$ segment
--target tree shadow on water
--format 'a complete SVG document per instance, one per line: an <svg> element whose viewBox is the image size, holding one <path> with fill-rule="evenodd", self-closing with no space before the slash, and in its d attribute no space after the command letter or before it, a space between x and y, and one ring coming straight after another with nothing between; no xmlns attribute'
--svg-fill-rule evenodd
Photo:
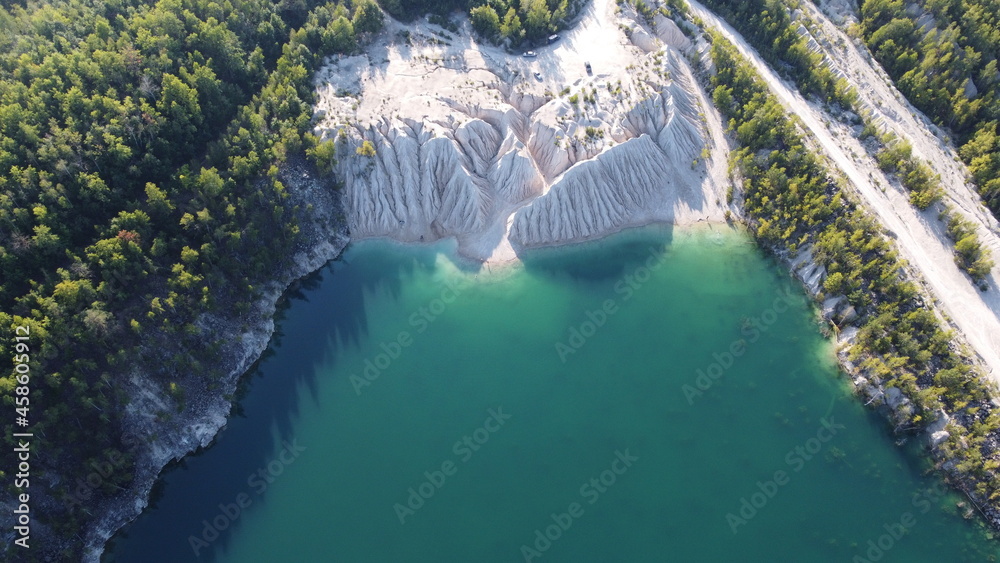
<svg viewBox="0 0 1000 563"><path fill-rule="evenodd" d="M648 261L652 265L670 254L673 237L673 227L670 223L625 230L602 239L564 246L526 250L518 255L527 271L535 275L576 282L602 285L619 280Z"/></svg>
<svg viewBox="0 0 1000 563"><path fill-rule="evenodd" d="M154 488L149 509L115 538L102 559L109 562L178 563L188 561L209 562L217 560L216 553L228 551L245 513L260 509L267 502L269 484L281 479L286 460L298 455L297 447L309 448L312 444L296 443L294 427L300 411L299 387L304 385L314 400L318 400L320 369L336 360L330 342L338 342L343 346L357 346L369 335L366 302L374 296L399 300L404 282L417 271L434 267L435 253L378 246L363 249L351 248L341 257L297 283L284 296L275 315L276 330L263 357L241 378L227 425L209 447L187 457L167 469Z"/></svg>

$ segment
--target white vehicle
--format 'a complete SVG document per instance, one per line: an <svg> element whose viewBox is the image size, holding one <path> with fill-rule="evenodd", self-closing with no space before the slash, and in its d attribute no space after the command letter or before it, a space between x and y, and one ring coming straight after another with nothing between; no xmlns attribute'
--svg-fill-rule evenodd
<svg viewBox="0 0 1000 563"><path fill-rule="evenodd" d="M537 54L533 51L528 51L523 53L523 57L528 58L533 58L537 56Z"/></svg>
<svg viewBox="0 0 1000 563"><path fill-rule="evenodd" d="M540 72L534 72L534 76L537 80L541 81L542 80L542 76Z"/></svg>

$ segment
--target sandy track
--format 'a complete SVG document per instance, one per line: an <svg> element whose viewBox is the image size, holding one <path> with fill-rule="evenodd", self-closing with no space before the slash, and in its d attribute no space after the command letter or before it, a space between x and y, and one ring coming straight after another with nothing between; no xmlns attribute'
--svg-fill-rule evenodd
<svg viewBox="0 0 1000 563"><path fill-rule="evenodd" d="M1000 225L986 207L973 186L966 181L967 168L959 159L955 149L946 138L946 134L904 98L882 68L872 59L866 48L860 46L845 33L825 14L811 2L803 2L802 7L806 9L806 16L822 31L817 38L829 64L855 86L861 105L871 111L877 123L910 142L914 149L914 155L924 160L941 176L943 185L946 189L946 201L976 222L981 240L993 250L995 256L1000 255ZM994 279L1000 278L1000 263L994 269Z"/></svg>
<svg viewBox="0 0 1000 563"><path fill-rule="evenodd" d="M922 277L942 312L946 314L981 358L994 381L1000 378L1000 291L997 287L995 270L987 293L980 292L954 263L950 244L943 237L935 213L931 211L921 213L909 204L907 196L893 188L861 145L843 126L838 125L821 110L805 100L797 90L781 79L734 29L695 0L689 0L693 13L732 42L753 65L786 109L799 116L825 154L856 189L885 228L894 236L901 255ZM848 77L856 87L862 87L853 75Z"/></svg>

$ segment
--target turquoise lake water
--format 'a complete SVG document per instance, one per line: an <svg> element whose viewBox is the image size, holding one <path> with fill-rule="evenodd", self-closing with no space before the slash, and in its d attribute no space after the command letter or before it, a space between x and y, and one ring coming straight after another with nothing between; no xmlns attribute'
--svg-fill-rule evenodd
<svg viewBox="0 0 1000 563"><path fill-rule="evenodd" d="M980 523L960 518L955 497L930 476L918 446L897 447L883 420L862 407L836 366L832 346L820 333L815 313L799 286L742 234L717 227L680 230L658 227L625 232L602 242L530 253L521 265L497 272L455 266L447 245L407 247L374 240L356 244L292 295L268 354L244 384L232 420L212 447L169 470L155 491L153 507L115 539L104 560L120 562L590 562L824 562L828 561L973 562L998 560L1000 543L987 538Z"/></svg>

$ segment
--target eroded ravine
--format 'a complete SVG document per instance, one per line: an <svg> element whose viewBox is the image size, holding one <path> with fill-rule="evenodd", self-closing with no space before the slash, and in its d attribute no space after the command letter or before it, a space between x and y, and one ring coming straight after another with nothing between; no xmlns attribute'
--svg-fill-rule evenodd
<svg viewBox="0 0 1000 563"><path fill-rule="evenodd" d="M641 25L627 6L616 13L613 2L600 0L589 7L578 25L555 44L539 49L537 57L514 57L497 48L476 43L465 30L457 37L422 22L405 35L392 24L367 54L332 61L317 79L319 134L338 143L337 173L344 183L344 201L353 237L385 237L411 242L456 237L462 254L480 260L513 259L515 249L585 240L654 221L686 223L702 220L723 221L725 212L724 142L714 109L707 105L682 53L693 47L673 22L659 15L655 26Z"/></svg>

